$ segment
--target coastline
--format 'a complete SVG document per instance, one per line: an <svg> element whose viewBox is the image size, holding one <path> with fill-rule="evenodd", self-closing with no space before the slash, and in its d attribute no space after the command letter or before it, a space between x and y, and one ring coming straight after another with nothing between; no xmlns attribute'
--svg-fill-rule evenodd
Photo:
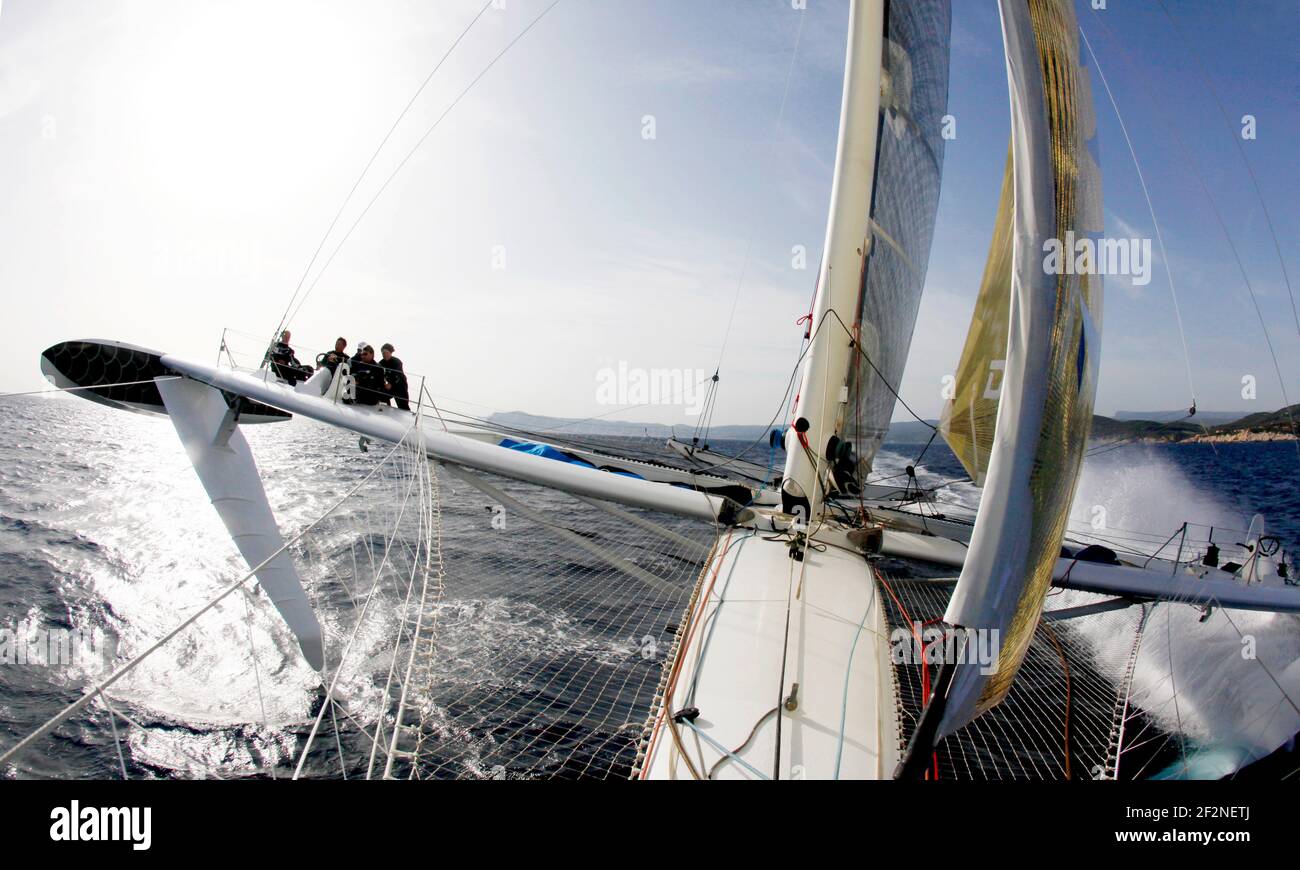
<svg viewBox="0 0 1300 870"><path fill-rule="evenodd" d="M1167 437L1151 436L1141 437L1135 440L1141 443L1166 444L1184 444L1195 443L1210 444L1290 442L1300 440L1295 434L1278 432L1241 430L1232 432L1194 434L1181 437L1176 435Z"/></svg>
<svg viewBox="0 0 1300 870"><path fill-rule="evenodd" d="M1200 434L1177 440L1175 443L1215 443L1213 444L1256 442L1287 442L1300 440L1295 434L1282 432L1241 430L1236 432Z"/></svg>

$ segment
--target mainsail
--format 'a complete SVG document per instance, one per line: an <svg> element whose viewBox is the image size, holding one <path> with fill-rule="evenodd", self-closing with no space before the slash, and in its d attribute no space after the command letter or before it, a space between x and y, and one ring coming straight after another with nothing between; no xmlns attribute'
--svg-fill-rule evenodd
<svg viewBox="0 0 1300 870"><path fill-rule="evenodd" d="M976 485L983 485L990 458L1006 361L1011 295L1012 225L1014 194L1012 155L1009 148L993 236L971 323L955 378L954 394L944 406L939 431Z"/></svg>
<svg viewBox="0 0 1300 870"><path fill-rule="evenodd" d="M860 471L868 468L886 433L911 340L928 260L937 209L943 152L943 115L946 110L951 9L949 0L884 3L864 0L851 4L849 44L835 176L822 270L813 316L813 339L806 359L793 426L786 444L788 457L783 486L787 507L794 510L804 498L812 510L825 496L817 468L822 461L837 461L833 446L846 443L855 447Z"/></svg>
<svg viewBox="0 0 1300 870"><path fill-rule="evenodd" d="M1008 344L997 427L970 550L944 619L954 626L999 633L996 669L956 668L938 731L944 737L999 702L1008 692L1036 628L1060 550L1090 427L1096 383L1102 287L1085 252L1102 230L1100 173L1094 147L1096 129L1087 71L1081 66L1077 24L1070 0L1000 0L1010 90L1014 205ZM1056 245L1072 245L1082 239L1080 258L1069 268L1044 256Z"/></svg>
<svg viewBox="0 0 1300 870"><path fill-rule="evenodd" d="M932 243L939 198L944 152L944 116L947 105L951 8L948 0L887 3L886 11L878 145L872 203L855 328L861 345L849 373L849 400L843 437L857 448L860 473L868 471L888 429L912 339Z"/></svg>

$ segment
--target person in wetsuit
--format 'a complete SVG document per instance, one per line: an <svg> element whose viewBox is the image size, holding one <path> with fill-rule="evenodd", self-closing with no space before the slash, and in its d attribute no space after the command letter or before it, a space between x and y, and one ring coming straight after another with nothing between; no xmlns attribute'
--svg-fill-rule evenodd
<svg viewBox="0 0 1300 870"><path fill-rule="evenodd" d="M318 358L318 365L329 369L331 373L335 372L339 363L347 361L348 357L346 353L347 341L344 337L339 337L336 341L334 350L330 352L323 354Z"/></svg>
<svg viewBox="0 0 1300 870"><path fill-rule="evenodd" d="M398 409L410 411L408 385L402 361L393 355L395 349L391 343L386 343L381 347L382 359L379 364L385 369L385 373L388 384L388 393L395 401Z"/></svg>
<svg viewBox="0 0 1300 870"><path fill-rule="evenodd" d="M306 380L311 374L313 370L310 366L303 365L297 358L290 344L291 336L289 330L284 330L270 352L270 359L274 371L280 378L293 384Z"/></svg>
<svg viewBox="0 0 1300 870"><path fill-rule="evenodd" d="M374 348L363 341L358 344L358 353L351 358L350 370L355 380L355 404L368 405L387 404L389 384L385 377L385 369L374 361Z"/></svg>

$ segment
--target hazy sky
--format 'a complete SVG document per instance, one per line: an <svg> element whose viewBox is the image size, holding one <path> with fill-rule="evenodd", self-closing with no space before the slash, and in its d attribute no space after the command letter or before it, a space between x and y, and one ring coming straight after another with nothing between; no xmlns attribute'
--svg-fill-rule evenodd
<svg viewBox="0 0 1300 870"><path fill-rule="evenodd" d="M450 112L357 227L292 323L296 344L324 350L336 336L395 344L409 371L428 374L431 393L490 409L572 416L609 414L597 400L598 372L607 367L708 370L717 364L738 283L741 301L726 342L716 422L764 422L774 414L797 353L823 236L839 110L847 0L810 0L802 13L785 0L562 0ZM63 338L113 338L177 353L215 359L223 328L257 336L229 340L248 362L276 325L308 261L362 166L439 56L483 4L478 0L424 2L5 0L0 8L0 292L4 292L8 364L0 369L0 391L40 389L39 350ZM1202 409L1274 410L1283 401L1258 318L1197 174L1213 194L1254 288L1294 401L1300 401L1300 337L1259 201L1195 58L1212 72L1230 118L1255 115L1258 138L1243 142L1266 198L1294 284L1300 284L1297 166L1300 15L1296 2L1168 2L1186 43L1152 0L1110 0L1104 12L1078 8L1132 133L1169 247ZM988 243L1006 146L1008 110L996 4L954 0L951 105L958 137L948 145L937 235L903 395L924 416L938 415L942 376L955 369ZM1099 410L1181 408L1190 396L1162 260L1145 287L1108 280ZM551 0L509 0L472 29L399 128L325 248L326 257L398 161L475 76ZM1109 235L1151 236L1151 223L1115 116L1095 78ZM690 424L680 407L629 409L621 419ZM783 122L776 119L802 15L802 31ZM1257 377L1258 400L1241 398L1242 376ZM807 246L807 269L792 268L794 246ZM644 116L654 115L655 139L643 139Z"/></svg>

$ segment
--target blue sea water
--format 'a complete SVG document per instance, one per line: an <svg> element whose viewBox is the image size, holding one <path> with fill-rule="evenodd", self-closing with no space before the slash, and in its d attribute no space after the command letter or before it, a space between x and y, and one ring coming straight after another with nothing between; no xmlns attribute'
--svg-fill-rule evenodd
<svg viewBox="0 0 1300 870"><path fill-rule="evenodd" d="M166 420L116 412L67 397L20 399L0 403L0 629L31 622L53 628L104 629L125 648L140 649L244 570ZM132 776L169 777L258 775L269 758L284 763L319 707L319 679L298 660L284 631L267 619L250 642L241 603L234 602L173 646L168 646L114 690L115 703L134 723L124 744ZM1292 443L1216 445L1131 445L1100 453L1084 466L1075 519L1089 522L1101 508L1109 529L1167 535L1187 521L1233 534L1248 527L1252 514L1262 513L1289 552L1300 542L1300 459ZM359 452L354 438L305 421L246 428L282 528L296 528L316 517L373 466L376 456ZM0 777L114 777L119 766L109 717L102 704L88 706L1 773ZM85 690L100 673L91 668L30 665L0 665L0 748L7 748ZM536 645L562 634L543 597L530 596L526 607L507 598L467 602L445 631L465 633L457 653L470 658L511 644ZM464 493L447 492L453 507L443 532L477 576L508 589L511 566L484 519L482 504ZM923 484L961 478L961 467L942 443L934 443L917 460L923 444L885 445L874 474L890 478L916 462ZM382 530L383 505L374 505L376 529L366 530L369 514L359 512L330 530L332 553L354 553L358 540ZM327 626L346 620L352 590L325 589L318 603ZM387 666L376 637L367 672L356 674L356 692L364 691ZM953 483L943 497L971 508L979 494L970 484ZM249 643L259 651L263 693L247 680ZM769 458L765 442L752 448L748 457L764 466ZM749 444L723 441L715 449L740 451ZM530 539L521 536L511 546L527 549Z"/></svg>

